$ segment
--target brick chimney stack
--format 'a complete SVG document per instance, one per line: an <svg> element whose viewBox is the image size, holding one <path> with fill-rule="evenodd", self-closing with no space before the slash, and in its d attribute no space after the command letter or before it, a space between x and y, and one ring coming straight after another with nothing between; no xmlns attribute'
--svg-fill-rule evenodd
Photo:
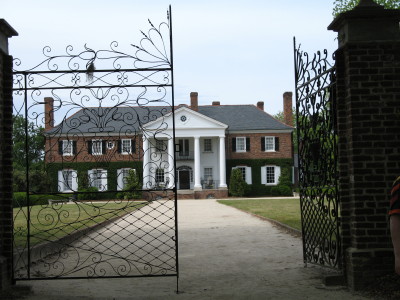
<svg viewBox="0 0 400 300"><path fill-rule="evenodd" d="M293 118L292 99L292 92L285 92L283 95L283 100L284 118L284 123L290 126L293 126Z"/></svg>
<svg viewBox="0 0 400 300"><path fill-rule="evenodd" d="M45 130L47 131L53 128L54 128L54 99L51 97L46 97L44 98L45 112Z"/></svg>
<svg viewBox="0 0 400 300"><path fill-rule="evenodd" d="M264 102L263 101L259 101L258 103L257 101L257 108L258 108L263 111L264 111Z"/></svg>
<svg viewBox="0 0 400 300"><path fill-rule="evenodd" d="M190 94L191 108L192 110L197 111L198 111L198 93L196 92L191 92Z"/></svg>
<svg viewBox="0 0 400 300"><path fill-rule="evenodd" d="M214 106L219 106L220 105L220 101L213 101L212 104Z"/></svg>

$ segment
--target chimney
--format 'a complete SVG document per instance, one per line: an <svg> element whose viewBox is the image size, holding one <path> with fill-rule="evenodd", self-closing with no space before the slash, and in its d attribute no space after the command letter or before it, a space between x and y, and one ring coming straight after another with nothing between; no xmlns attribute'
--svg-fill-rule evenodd
<svg viewBox="0 0 400 300"><path fill-rule="evenodd" d="M257 108L258 108L263 111L264 111L264 102L263 101L259 101L258 103L257 101Z"/></svg>
<svg viewBox="0 0 400 300"><path fill-rule="evenodd" d="M196 92L191 92L190 94L191 108L192 110L197 111L198 111L198 93Z"/></svg>
<svg viewBox="0 0 400 300"><path fill-rule="evenodd" d="M214 106L219 106L220 105L220 101L213 101L212 104Z"/></svg>
<svg viewBox="0 0 400 300"><path fill-rule="evenodd" d="M290 126L293 126L293 119L292 100L292 92L285 92L283 95L283 105L284 119L284 123Z"/></svg>
<svg viewBox="0 0 400 300"><path fill-rule="evenodd" d="M45 129L46 131L52 129L54 126L54 99L51 97L46 97L44 98L45 112Z"/></svg>

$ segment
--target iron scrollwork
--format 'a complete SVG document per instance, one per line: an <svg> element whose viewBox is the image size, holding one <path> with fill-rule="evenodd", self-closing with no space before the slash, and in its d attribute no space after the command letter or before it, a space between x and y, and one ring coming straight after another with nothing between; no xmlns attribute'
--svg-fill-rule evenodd
<svg viewBox="0 0 400 300"><path fill-rule="evenodd" d="M341 243L339 222L340 218L338 189L336 114L335 110L336 76L336 70L334 64L329 60L327 50L316 52L312 58L294 45L295 64L296 94L297 129L298 134L300 199L303 237L304 263L314 263L339 269L341 268Z"/></svg>
<svg viewBox="0 0 400 300"><path fill-rule="evenodd" d="M62 55L55 55L49 46L43 48L44 60L32 68L21 69L21 60L14 59L14 115L23 117L27 125L37 128L44 128L45 148L40 166L44 182L49 183L38 189L32 181L34 162L26 158L25 173L27 180L25 200L20 202L14 213L14 279L20 279L157 276L176 276L178 272L177 263L177 232L174 160L167 151L154 151L159 140L167 142L174 139L174 129L167 119L174 113L171 11L167 22L163 22L157 27L149 20L150 27L138 45L129 45L130 51L119 50L119 44L113 41L107 50L94 50L87 45L79 52L69 44ZM163 169L164 185L160 191L160 175L158 169ZM29 147L29 132L25 129L25 147ZM147 125L159 122L156 129L148 130Z"/></svg>

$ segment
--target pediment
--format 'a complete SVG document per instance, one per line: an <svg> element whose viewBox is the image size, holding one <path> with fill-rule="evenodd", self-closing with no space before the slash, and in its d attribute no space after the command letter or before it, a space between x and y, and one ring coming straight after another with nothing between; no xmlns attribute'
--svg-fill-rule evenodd
<svg viewBox="0 0 400 300"><path fill-rule="evenodd" d="M224 130L229 126L225 124L215 120L202 114L198 112L194 111L187 107L179 107L175 112L175 130L185 129L204 129L213 130L211 129L220 130ZM167 130L172 129L173 124L172 119L172 113L170 113L160 118L147 124L143 127L147 130L156 130L160 129Z"/></svg>

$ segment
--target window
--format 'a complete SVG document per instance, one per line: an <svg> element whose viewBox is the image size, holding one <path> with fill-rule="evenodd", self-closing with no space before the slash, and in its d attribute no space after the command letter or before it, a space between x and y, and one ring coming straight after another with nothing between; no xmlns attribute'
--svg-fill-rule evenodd
<svg viewBox="0 0 400 300"><path fill-rule="evenodd" d="M236 167L231 168L234 169L240 169L242 174L242 177L247 184L252 184L252 178L251 167L243 166L238 166Z"/></svg>
<svg viewBox="0 0 400 300"><path fill-rule="evenodd" d="M128 168L117 169L117 190L122 190L126 187L127 181L127 177L128 179L131 170L135 171L134 169Z"/></svg>
<svg viewBox="0 0 400 300"><path fill-rule="evenodd" d="M164 140L156 140L156 151L160 152L164 152L166 149L166 148Z"/></svg>
<svg viewBox="0 0 400 300"><path fill-rule="evenodd" d="M189 140L187 139L180 139L179 142L179 156L189 156Z"/></svg>
<svg viewBox="0 0 400 300"><path fill-rule="evenodd" d="M239 137L237 138L236 139L236 152L245 152L246 150L246 141L244 137Z"/></svg>
<svg viewBox="0 0 400 300"><path fill-rule="evenodd" d="M132 153L132 144L130 139L122 139L121 142L121 153L124 154L128 154Z"/></svg>
<svg viewBox="0 0 400 300"><path fill-rule="evenodd" d="M275 141L274 137L265 137L265 151L275 151Z"/></svg>
<svg viewBox="0 0 400 300"><path fill-rule="evenodd" d="M159 169L156 170L156 178L155 176L156 183L163 183L165 182L164 177L164 169L159 168Z"/></svg>
<svg viewBox="0 0 400 300"><path fill-rule="evenodd" d="M278 183L279 178L280 174L280 167L278 166L265 166L261 168L261 183L267 185L277 185Z"/></svg>
<svg viewBox="0 0 400 300"><path fill-rule="evenodd" d="M210 139L204 139L204 152L212 152L212 140Z"/></svg>
<svg viewBox="0 0 400 300"><path fill-rule="evenodd" d="M59 154L65 156L71 156L75 154L76 152L76 141L68 140L62 140L60 141L59 142Z"/></svg>
<svg viewBox="0 0 400 300"><path fill-rule="evenodd" d="M266 184L274 184L275 182L275 167L267 166L266 169Z"/></svg>
<svg viewBox="0 0 400 300"><path fill-rule="evenodd" d="M89 176L89 183L91 187L95 187L100 191L106 191L107 189L107 170L99 169L88 170Z"/></svg>
<svg viewBox="0 0 400 300"><path fill-rule="evenodd" d="M250 150L250 138L248 137L235 137L237 138L232 138L232 151L235 152L249 152Z"/></svg>
<svg viewBox="0 0 400 300"><path fill-rule="evenodd" d="M279 138L277 137L271 136L261 137L261 151L270 152L279 151Z"/></svg>
<svg viewBox="0 0 400 300"><path fill-rule="evenodd" d="M103 145L102 140L92 140L92 155L102 155L103 153Z"/></svg>
<svg viewBox="0 0 400 300"><path fill-rule="evenodd" d="M72 141L66 140L61 141L63 142L63 146L62 147L63 151L63 155L72 155L73 153L73 145Z"/></svg>
<svg viewBox="0 0 400 300"><path fill-rule="evenodd" d="M58 190L61 192L67 192L76 191L77 189L77 172L76 170L68 169L63 169L65 170L60 170L58 173Z"/></svg>
<svg viewBox="0 0 400 300"><path fill-rule="evenodd" d="M213 169L211 168L204 168L204 179L207 180L213 180Z"/></svg>

